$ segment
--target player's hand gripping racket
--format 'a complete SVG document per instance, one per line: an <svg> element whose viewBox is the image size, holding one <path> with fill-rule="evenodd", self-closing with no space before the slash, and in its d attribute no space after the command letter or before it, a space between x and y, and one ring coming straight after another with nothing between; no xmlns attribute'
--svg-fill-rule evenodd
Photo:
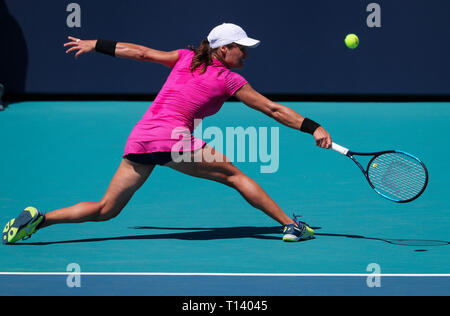
<svg viewBox="0 0 450 316"><path fill-rule="evenodd" d="M370 153L360 153L354 152L333 142L332 149L350 158L356 163L363 173L372 188L380 195L389 200L400 203L410 202L416 199L424 192L428 182L428 172L426 167L422 161L416 157L405 152L393 150ZM372 156L365 170L362 166L353 156Z"/></svg>

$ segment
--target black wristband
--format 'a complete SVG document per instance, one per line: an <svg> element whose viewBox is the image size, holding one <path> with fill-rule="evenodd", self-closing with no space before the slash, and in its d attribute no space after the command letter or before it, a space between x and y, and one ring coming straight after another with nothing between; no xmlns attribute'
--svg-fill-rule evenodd
<svg viewBox="0 0 450 316"><path fill-rule="evenodd" d="M320 124L319 124L314 121L307 118L304 118L304 120L300 128L300 131L311 134L312 135L319 126L320 128Z"/></svg>
<svg viewBox="0 0 450 316"><path fill-rule="evenodd" d="M109 55L114 57L115 55L115 51L117 43L116 41L112 41L108 40L98 39L95 47L95 51L104 54Z"/></svg>

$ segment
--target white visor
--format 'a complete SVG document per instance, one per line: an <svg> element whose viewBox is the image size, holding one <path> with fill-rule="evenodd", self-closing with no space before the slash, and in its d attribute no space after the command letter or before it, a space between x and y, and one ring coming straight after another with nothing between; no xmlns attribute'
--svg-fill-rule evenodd
<svg viewBox="0 0 450 316"><path fill-rule="evenodd" d="M213 49L226 45L233 43L252 48L257 47L260 43L260 41L255 39L249 38L244 30L240 27L234 24L229 23L225 23L214 28L209 34L207 38L210 44L210 47Z"/></svg>

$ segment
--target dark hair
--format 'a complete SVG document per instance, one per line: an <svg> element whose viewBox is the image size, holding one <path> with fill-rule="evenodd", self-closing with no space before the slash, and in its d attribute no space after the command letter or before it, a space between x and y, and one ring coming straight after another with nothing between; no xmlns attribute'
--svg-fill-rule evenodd
<svg viewBox="0 0 450 316"><path fill-rule="evenodd" d="M218 49L211 49L208 39L206 39L201 42L199 47L197 48L191 45L188 46L188 49L192 50L195 54L192 61L191 66L191 72L194 72L197 68L202 67L199 74L202 74L206 72L208 66L212 65L213 61L213 53ZM224 46L231 48L238 44L232 43ZM218 56L216 57L222 62L224 61Z"/></svg>
<svg viewBox="0 0 450 316"><path fill-rule="evenodd" d="M196 48L193 46L188 46L188 48L195 52L191 65L191 72L193 72L198 68L202 66L203 66L201 70L200 69L200 74L202 74L206 72L207 67L211 65L213 61L212 55L212 51L213 51L210 46L209 42L206 38L205 40L203 40L198 48Z"/></svg>

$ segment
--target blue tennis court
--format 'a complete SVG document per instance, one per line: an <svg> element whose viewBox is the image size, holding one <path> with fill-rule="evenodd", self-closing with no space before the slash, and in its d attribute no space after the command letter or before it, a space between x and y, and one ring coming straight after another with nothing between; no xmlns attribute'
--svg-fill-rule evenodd
<svg viewBox="0 0 450 316"><path fill-rule="evenodd" d="M317 148L310 136L279 125L271 119L234 101L224 104L220 113L203 121L197 135L207 142L219 144L207 131L222 131L225 145L227 128L253 128L259 132L256 144L259 154L256 162L249 161L250 142L243 146L247 155L243 162L229 156L239 168L261 185L286 213L301 215L316 231L316 239L298 243L283 243L279 224L252 207L235 191L218 183L190 177L164 167L158 167L119 216L109 222L57 225L40 231L30 239L11 246L0 246L0 295L33 295L37 291L44 295L136 294L155 295L397 295L450 295L449 261L450 253L448 186L450 151L445 141L449 135L450 108L448 103L364 103L280 102L307 116L317 118L329 131L334 141L358 151L397 149L408 151L420 157L428 167L430 179L426 192L418 199L406 204L391 203L375 194L353 163L335 152ZM95 201L101 198L121 160L123 148L130 131L152 102L54 102L15 102L0 114L0 221L2 225L29 205L44 212L86 201ZM81 287L70 288L66 283L72 262L81 270ZM382 274L381 287L369 287L366 282L374 271ZM371 263L380 270L369 270ZM272 172L261 173L264 166Z"/></svg>

